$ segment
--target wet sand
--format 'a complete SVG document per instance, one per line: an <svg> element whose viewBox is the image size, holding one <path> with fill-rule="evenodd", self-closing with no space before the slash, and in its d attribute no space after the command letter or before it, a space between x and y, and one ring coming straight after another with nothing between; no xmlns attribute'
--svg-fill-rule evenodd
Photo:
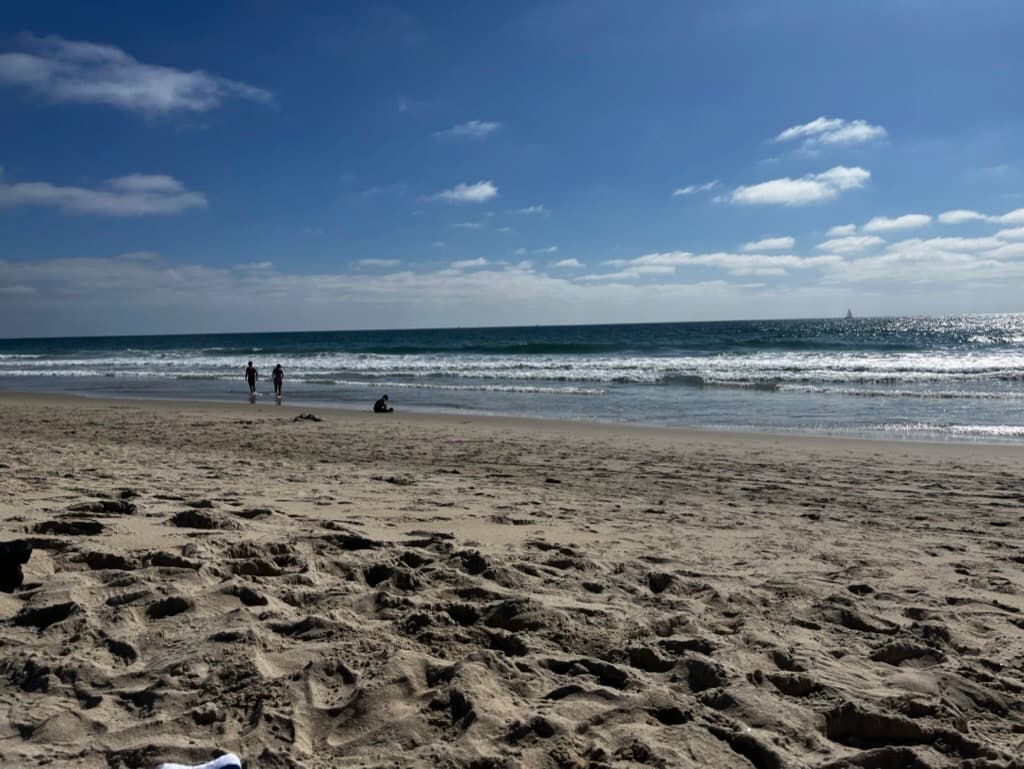
<svg viewBox="0 0 1024 769"><path fill-rule="evenodd" d="M1024 448L1007 446L902 443L728 434L494 418L315 411L321 421L294 419L307 410L271 406L97 400L0 394L0 540L28 538L35 547L22 587L0 599L0 765L88 769L156 766L160 761L199 762L231 750L253 767L644 767L1021 767L1024 748Z"/></svg>

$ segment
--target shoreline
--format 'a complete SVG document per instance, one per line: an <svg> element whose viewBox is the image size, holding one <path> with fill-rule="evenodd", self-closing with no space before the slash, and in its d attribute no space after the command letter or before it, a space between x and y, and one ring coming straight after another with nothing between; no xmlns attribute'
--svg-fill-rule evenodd
<svg viewBox="0 0 1024 769"><path fill-rule="evenodd" d="M925 453L961 455L970 448L970 453L1024 453L1024 443L982 440L926 440L914 438L880 438L864 435L838 435L797 432L779 432L732 429L709 429L661 425L536 417L400 409L394 418L413 423L440 426L472 423L521 430L535 429L585 434L621 434L625 436L644 436L667 442L694 440L732 444L750 441L803 444L809 449L816 445L861 446L867 450L919 447ZM114 407L149 407L165 410L197 409L212 412L282 415L294 416L312 409L323 409L323 413L345 420L369 419L372 423L389 417L373 414L368 407L364 410L324 404L298 406L287 403L278 408L269 398L254 405L233 400L216 400L128 397L55 393L0 391L0 404L41 403L64 405L79 403L105 404Z"/></svg>

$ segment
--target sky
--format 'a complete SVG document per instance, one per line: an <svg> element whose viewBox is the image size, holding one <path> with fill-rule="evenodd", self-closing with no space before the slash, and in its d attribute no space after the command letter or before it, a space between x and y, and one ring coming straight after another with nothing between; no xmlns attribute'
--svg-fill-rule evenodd
<svg viewBox="0 0 1024 769"><path fill-rule="evenodd" d="M268 2L92 3L6 0L0 17L0 337L679 321L855 315L935 315L1024 311L1024 45L1024 4L1014 0L550 0L546 2Z"/></svg>

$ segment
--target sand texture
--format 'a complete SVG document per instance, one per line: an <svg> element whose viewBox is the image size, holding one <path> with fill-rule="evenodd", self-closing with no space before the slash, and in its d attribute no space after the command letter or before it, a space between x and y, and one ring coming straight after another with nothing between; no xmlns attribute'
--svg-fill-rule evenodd
<svg viewBox="0 0 1024 769"><path fill-rule="evenodd" d="M304 410L266 406L125 402L0 395L0 540L28 538L35 548L19 590L0 594L0 766L115 769L204 761L231 750L253 767L467 767L702 767L914 769L1024 767L1024 450L1011 447L946 446L723 435L450 416L376 415L315 410L321 421L293 419Z"/></svg>

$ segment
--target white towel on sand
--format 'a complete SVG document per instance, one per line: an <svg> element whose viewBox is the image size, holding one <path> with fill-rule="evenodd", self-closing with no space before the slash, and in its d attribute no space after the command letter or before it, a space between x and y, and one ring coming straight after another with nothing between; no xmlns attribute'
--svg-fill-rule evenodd
<svg viewBox="0 0 1024 769"><path fill-rule="evenodd" d="M212 761L206 763L195 765L185 765L174 763L162 763L156 769L241 769L241 760L234 754L228 753Z"/></svg>

